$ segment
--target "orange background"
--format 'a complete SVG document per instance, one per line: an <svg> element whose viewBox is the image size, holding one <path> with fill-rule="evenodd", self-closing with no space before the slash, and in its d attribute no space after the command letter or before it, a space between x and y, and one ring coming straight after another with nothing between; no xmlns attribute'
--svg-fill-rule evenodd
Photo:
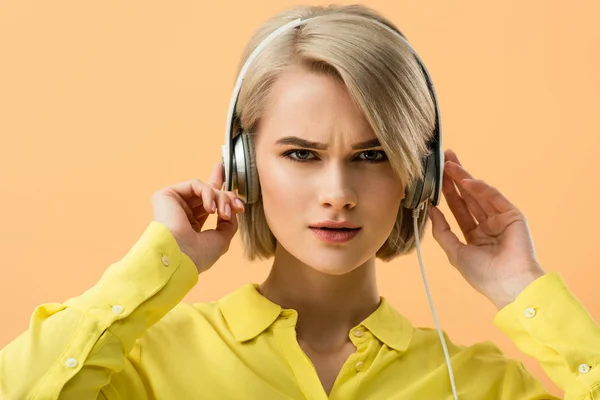
<svg viewBox="0 0 600 400"><path fill-rule="evenodd" d="M294 1L269 1L83 2L79 1L37 2L12 0L0 2L0 176L0 253L0 349L27 328L30 314L39 303L64 301L94 285L108 266L124 256L152 219L151 194L161 187L192 178L206 179L214 162L220 159L226 111L241 50L252 32L273 13L298 3ZM593 157L598 157L597 113L600 106L600 31L595 28L600 8L595 2L529 1L478 2L474 1L369 1L364 3L382 12L399 26L428 66L438 92L443 122L443 147L454 149L470 173L496 186L527 215L540 261L547 271L558 270L595 319L599 321L597 243L600 214L596 205L599 177ZM523 359L527 367L553 392L560 393L534 360L523 355L492 323L496 310L488 300L474 291L451 266L428 230L422 244L429 280L442 327L456 343L467 344L492 339L509 357ZM379 267L380 292L417 325L434 327L415 253ZM243 259L238 235L229 251L186 297L186 301L212 301L249 281L259 282L267 275L269 262L250 264ZM457 232L457 226L444 201L441 207Z"/></svg>

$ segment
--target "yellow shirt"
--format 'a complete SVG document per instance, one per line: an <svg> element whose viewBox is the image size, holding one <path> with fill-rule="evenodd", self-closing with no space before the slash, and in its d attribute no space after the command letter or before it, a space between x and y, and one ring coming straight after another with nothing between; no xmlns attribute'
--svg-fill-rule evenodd
<svg viewBox="0 0 600 400"><path fill-rule="evenodd" d="M414 327L383 298L377 310L348 333L357 350L344 364L328 398L312 364L299 346L295 338L296 311L282 308L261 295L254 284L248 284L215 302L188 304L180 302L199 278L192 260L181 252L175 240L166 227L153 221L139 240L122 260L111 265L92 289L63 303L49 303L37 307L31 316L30 327L0 352L0 399L128 399L275 399L452 399L452 393L444 357L436 329ZM600 399L600 329L557 273L549 273L532 283L516 300L498 313L493 322L508 335L523 352L538 359L550 377L565 390L566 399ZM555 399L525 369L521 362L505 358L493 343L485 342L467 346L455 345L447 338L459 399Z"/></svg>

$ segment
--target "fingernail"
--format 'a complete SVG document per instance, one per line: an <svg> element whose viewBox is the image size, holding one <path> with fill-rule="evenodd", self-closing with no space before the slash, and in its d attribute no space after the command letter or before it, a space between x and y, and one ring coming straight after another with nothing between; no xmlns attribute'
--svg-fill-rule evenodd
<svg viewBox="0 0 600 400"><path fill-rule="evenodd" d="M215 212L217 207L216 206L215 200L213 200L212 205L212 212Z"/></svg>
<svg viewBox="0 0 600 400"><path fill-rule="evenodd" d="M231 210L229 204L226 204L225 207L225 215L228 217L230 217L231 213Z"/></svg>
<svg viewBox="0 0 600 400"><path fill-rule="evenodd" d="M241 209L245 208L244 207L243 202L238 198L236 198L235 201L236 206Z"/></svg>

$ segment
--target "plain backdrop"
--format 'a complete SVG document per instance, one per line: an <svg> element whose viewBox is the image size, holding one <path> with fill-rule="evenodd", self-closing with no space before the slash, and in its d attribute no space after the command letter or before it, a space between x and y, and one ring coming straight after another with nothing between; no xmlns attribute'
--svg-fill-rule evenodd
<svg viewBox="0 0 600 400"><path fill-rule="evenodd" d="M124 256L152 220L151 194L161 187L193 178L206 180L213 164L219 160L225 125L225 116L241 51L252 32L272 14L299 2L285 0L148 2L144 1L46 2L0 1L0 349L26 329L32 312L38 304L63 301L93 286L108 266ZM429 67L439 97L443 127L443 148L453 148L469 172L498 188L526 214L542 266L548 271L559 271L568 285L598 322L599 318L597 245L600 216L596 203L599 192L597 111L600 105L600 31L595 28L600 10L598 2L522 1L485 2L471 1L365 1L397 24ZM536 361L523 355L492 323L496 311L492 304L468 285L448 261L428 230L422 241L424 260L440 322L453 341L466 345L492 339L508 357L522 359L529 370L557 395L562 392L548 379ZM378 267L380 293L417 326L434 327L419 269L416 252ZM242 256L239 236L235 237L229 252L199 282L184 301L194 302L214 300L248 282L260 282L267 276L270 261L249 263ZM441 206L455 231L460 232L444 201ZM303 4L328 4L308 0Z"/></svg>

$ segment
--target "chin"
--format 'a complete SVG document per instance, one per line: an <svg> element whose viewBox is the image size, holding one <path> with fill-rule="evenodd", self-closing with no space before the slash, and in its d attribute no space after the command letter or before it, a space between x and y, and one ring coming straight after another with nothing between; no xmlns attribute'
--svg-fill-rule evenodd
<svg viewBox="0 0 600 400"><path fill-rule="evenodd" d="M347 274L359 267L357 266L353 268L348 268L348 266L337 268L334 266L315 266L308 264L312 269L318 272L326 275L337 276L342 276Z"/></svg>
<svg viewBox="0 0 600 400"><path fill-rule="evenodd" d="M312 270L327 275L336 276L340 276L348 274L354 271L375 257L375 253L379 247L373 246L373 243L365 243L359 240L346 243L342 245L333 245L327 244L317 241L313 238L306 240L300 240L296 237L286 237L284 242L278 241L279 250L283 259L295 260L307 266ZM289 246L284 245L289 242Z"/></svg>
<svg viewBox="0 0 600 400"><path fill-rule="evenodd" d="M321 273L334 276L339 276L347 274L355 270L365 263L370 257L361 257L354 252L346 252L346 254L340 254L340 250L335 250L337 254L327 254L327 250L320 250L314 249L309 256L305 253L299 260L314 270ZM363 262L358 262L356 261L365 258Z"/></svg>

